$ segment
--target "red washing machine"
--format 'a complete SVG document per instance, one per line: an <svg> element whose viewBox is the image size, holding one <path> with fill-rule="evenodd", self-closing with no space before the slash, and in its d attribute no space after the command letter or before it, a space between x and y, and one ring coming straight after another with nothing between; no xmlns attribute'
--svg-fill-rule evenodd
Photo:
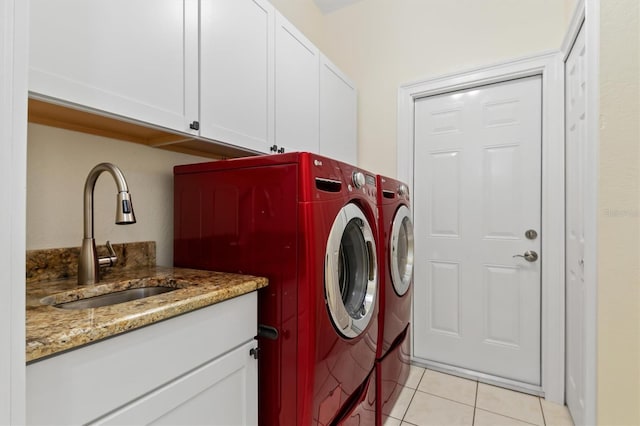
<svg viewBox="0 0 640 426"><path fill-rule="evenodd" d="M413 227L411 217L409 191L407 185L394 179L378 175L377 180L379 221L378 228L379 234L378 245L380 276L380 300L378 345L376 353L376 385L377 417L376 424L380 425L392 409L409 374L410 366L410 326L412 302L413 260Z"/></svg>
<svg viewBox="0 0 640 426"><path fill-rule="evenodd" d="M269 286L258 291L259 391L259 417L261 425L327 425L336 423L361 402L363 389L376 388L371 380L375 362L378 333L378 294L376 176L352 166L310 153L290 153L180 166L174 168L174 262L175 266L251 274L268 277ZM375 412L375 403L372 399L371 410Z"/></svg>

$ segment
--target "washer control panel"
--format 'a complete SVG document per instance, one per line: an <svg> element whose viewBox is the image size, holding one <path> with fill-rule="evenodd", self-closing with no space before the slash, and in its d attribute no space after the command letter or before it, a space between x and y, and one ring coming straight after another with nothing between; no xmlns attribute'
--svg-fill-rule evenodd
<svg viewBox="0 0 640 426"><path fill-rule="evenodd" d="M358 189L362 188L365 185L366 181L365 174L359 171L354 171L352 175L352 181L354 186Z"/></svg>
<svg viewBox="0 0 640 426"><path fill-rule="evenodd" d="M408 187L404 184L400 184L398 188L397 193L400 197L403 197L408 196L409 192Z"/></svg>

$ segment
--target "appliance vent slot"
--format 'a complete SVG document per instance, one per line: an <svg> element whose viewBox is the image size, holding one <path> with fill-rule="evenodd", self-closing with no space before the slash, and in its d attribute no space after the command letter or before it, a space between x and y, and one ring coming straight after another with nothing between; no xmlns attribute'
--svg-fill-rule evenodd
<svg viewBox="0 0 640 426"><path fill-rule="evenodd" d="M315 178L316 186L317 189L322 191L329 192L340 192L342 182L338 180L335 180L323 178Z"/></svg>
<svg viewBox="0 0 640 426"><path fill-rule="evenodd" d="M390 199L394 199L396 194L395 193L394 191L384 190L381 192L383 193L383 197L386 198Z"/></svg>

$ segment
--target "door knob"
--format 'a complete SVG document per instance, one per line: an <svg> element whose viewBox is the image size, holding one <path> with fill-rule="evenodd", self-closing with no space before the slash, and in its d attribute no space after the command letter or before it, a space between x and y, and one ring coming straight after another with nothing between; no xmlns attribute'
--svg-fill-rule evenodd
<svg viewBox="0 0 640 426"><path fill-rule="evenodd" d="M535 262L538 258L538 254L534 251L527 251L523 254L525 255L515 255L512 257L521 257L528 261L529 262Z"/></svg>

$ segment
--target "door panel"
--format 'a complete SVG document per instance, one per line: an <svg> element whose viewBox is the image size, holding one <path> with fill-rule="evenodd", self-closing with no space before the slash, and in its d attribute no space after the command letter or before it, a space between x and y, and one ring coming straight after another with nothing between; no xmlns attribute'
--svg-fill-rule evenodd
<svg viewBox="0 0 640 426"><path fill-rule="evenodd" d="M431 175L428 183L429 187L428 189L432 203L430 203L431 210L430 219L430 236L453 237L459 236L459 217L460 183L459 175L460 173L460 153L456 151L430 153L429 163L431 166Z"/></svg>
<svg viewBox="0 0 640 426"><path fill-rule="evenodd" d="M357 165L357 91L355 85L333 64L320 52L319 99L319 154L336 159L352 165Z"/></svg>
<svg viewBox="0 0 640 426"><path fill-rule="evenodd" d="M202 136L266 154L273 141L273 104L274 100L273 63L273 42L274 8L267 0L200 0L200 116Z"/></svg>
<svg viewBox="0 0 640 426"><path fill-rule="evenodd" d="M584 355L586 351L585 340L585 314L584 247L585 243L584 230L584 205L585 171L583 167L586 162L585 114L586 110L585 87L585 53L584 30L581 30L565 65L565 116L566 172L566 349L566 402L576 424L584 424L585 408L585 372Z"/></svg>
<svg viewBox="0 0 640 426"><path fill-rule="evenodd" d="M286 152L300 151L319 152L319 50L308 40L287 20L280 14L276 12L275 51L275 141L278 146L286 149Z"/></svg>
<svg viewBox="0 0 640 426"><path fill-rule="evenodd" d="M436 262L430 262L431 280L432 284L431 289L431 300L438 300L438 304L433 306L431 313L431 327L432 331L459 337L459 318L460 314L459 299L459 265L454 263Z"/></svg>
<svg viewBox="0 0 640 426"><path fill-rule="evenodd" d="M522 255L529 250L540 254L540 237L531 240L524 237L528 228L540 233L541 195L541 77L535 76L417 100L415 104L415 194L414 209L416 242L415 333L415 357L535 385L540 385L540 259L528 261Z"/></svg>
<svg viewBox="0 0 640 426"><path fill-rule="evenodd" d="M102 1L62 0L56 1L32 0L30 4L29 61L29 90L35 94L183 132L190 131L187 123L198 119L198 4L191 0L155 0L152 6L146 0L118 0Z"/></svg>

